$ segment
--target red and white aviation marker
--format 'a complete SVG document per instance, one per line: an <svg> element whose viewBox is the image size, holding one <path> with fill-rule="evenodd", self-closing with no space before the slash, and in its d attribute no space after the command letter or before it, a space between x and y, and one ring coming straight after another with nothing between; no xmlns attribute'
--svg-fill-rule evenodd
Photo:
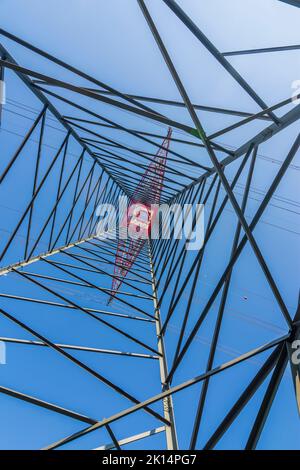
<svg viewBox="0 0 300 470"><path fill-rule="evenodd" d="M111 294L108 303L111 303L119 289L124 279L127 275L139 254L150 234L152 224L157 214L157 209L153 208L152 205L159 205L169 147L172 131L169 127L167 135L157 153L145 172L137 186L129 202L127 211L123 219L120 224L120 231L125 231L128 235L123 238L119 238L118 243L115 260L114 275L112 283Z"/></svg>

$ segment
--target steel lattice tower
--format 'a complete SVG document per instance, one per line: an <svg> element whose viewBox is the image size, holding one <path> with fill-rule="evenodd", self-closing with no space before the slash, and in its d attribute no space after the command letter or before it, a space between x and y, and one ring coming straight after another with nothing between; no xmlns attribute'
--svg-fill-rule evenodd
<svg viewBox="0 0 300 470"><path fill-rule="evenodd" d="M37 415L42 423L51 413L57 420L51 426L52 442L45 442L41 425L41 447L45 449L92 447L99 449L133 448L141 440L148 446L164 443L167 449L182 449L182 435L188 436L189 449L214 449L258 393L263 392L256 406L244 448L255 449L264 430L285 371L289 366L296 399L295 414L300 408L300 368L292 359L294 340L300 340L300 308L293 309L287 304L268 257L263 254L255 228L261 227L262 219L299 152L300 134L295 135L251 216L247 213L255 174L260 164L259 148L300 120L300 103L285 110L300 95L269 106L230 63L230 56L263 52L258 50L221 52L174 0L160 0L259 108L257 113L194 104L144 0L137 0L141 15L181 97L179 101L127 94L2 29L0 33L0 79L14 99L14 86L35 100L35 114L21 139L3 147L0 172L1 198L6 203L17 196L18 208L11 217L4 210L2 217L11 227L1 239L1 326L10 336L1 333L0 341L8 347L16 347L26 362L22 373L14 363L7 363L8 374L0 385L0 397L13 398L14 402L30 404L29 417ZM204 244L196 251L186 251L185 241L177 238L150 240L131 248L131 259L121 257L126 245L119 239L98 239L96 210L100 203L116 205L120 196L148 205L152 203L205 205L207 218ZM225 362L218 362L221 331L226 321L236 273L246 250L250 251L272 296L272 309L277 309L285 324L285 330L266 341L244 351ZM226 406L219 410L220 419L206 439L201 432L212 408L210 396L214 379L222 388L222 377L257 358L256 371L247 382L241 381L240 394L229 401L230 390L222 389ZM234 223L226 226L228 238L224 239L225 262L219 265L212 287L201 296L199 292L205 278L202 273L216 255L212 243L229 207L234 216ZM262 129L235 149L218 143L219 137L244 128L251 123L261 123ZM208 136L200 116L204 112L235 117L234 123ZM30 68L15 60L5 41L41 60L41 66ZM189 125L157 110L156 104L167 110L184 108L190 119ZM209 333L209 354L202 359L198 333L203 329ZM49 399L40 383L58 382ZM127 115L142 120L138 130L126 124ZM22 379L22 389L12 386L18 373ZM116 121L111 110L119 110L125 118ZM165 129L159 134L150 126L156 122ZM5 121L6 107L1 106L1 127ZM61 372L62 363L71 365L68 373ZM192 393L186 401L179 399L185 393ZM172 340L168 340L169 332L176 333ZM297 7L299 2L286 2ZM193 214L193 229L197 221Z"/></svg>

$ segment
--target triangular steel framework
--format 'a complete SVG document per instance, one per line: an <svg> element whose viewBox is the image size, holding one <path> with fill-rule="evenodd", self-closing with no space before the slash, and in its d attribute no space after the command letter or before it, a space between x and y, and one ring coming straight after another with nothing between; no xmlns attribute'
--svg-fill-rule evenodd
<svg viewBox="0 0 300 470"><path fill-rule="evenodd" d="M183 430L189 437L189 449L211 449L216 446L258 390L268 382L244 447L256 449L286 368L290 363L298 411L300 409L299 366L292 361L292 343L299 338L299 306L296 314L287 306L278 284L253 233L299 152L300 134L296 136L252 217L246 216L260 146L300 119L300 103L279 117L277 113L300 95L269 106L264 101L230 63L227 57L236 54L249 54L254 51L231 51L222 54L174 0L162 1L262 110L256 113L193 104L144 0L136 0L181 97L181 102L129 94L119 91L2 29L0 35L53 64L70 76L69 80L28 68L18 63L7 48L0 43L0 79L8 84L13 75L18 77L40 103L40 108L27 132L11 154L2 158L0 185L3 200L14 183L14 177L29 146L35 141L34 171L26 181L26 190L15 225L2 242L0 256L1 294L1 317L25 333L25 337L0 336L0 341L43 352L47 347L113 392L111 413L107 416L105 408L93 417L31 394L29 384L24 383L21 391L0 383L0 393L83 423L76 431L62 437L58 428L57 441L44 444L44 449L55 449L69 445L76 446L82 438L103 429L107 437L95 449L119 449L134 442L164 434L166 449L182 448L176 425L176 405L172 402L179 393L202 383L196 399L191 426ZM108 106L185 133L185 137L179 138L168 132L168 159L161 159L159 197L161 202L172 204L206 204L210 207L203 246L191 256L178 239L150 239L141 245L120 284L117 252L120 240L98 240L96 209L100 203L116 205L120 195L134 200L140 182L164 147L161 143L166 133L158 134L149 129L135 130L88 105L91 101ZM222 364L218 364L215 359L229 295L232 288L232 274L244 249L249 244L287 327L285 333ZM213 377L261 355L265 357L257 372L223 417L213 433L202 444L201 431ZM52 329L48 336L44 323L35 325L17 310L20 305L26 312L31 304L47 314L52 309L69 317L75 312L82 318L91 321L93 330L103 327L113 334L113 347L84 345L54 340ZM201 303L196 315L190 315L197 302L197 292L210 241L228 205L234 212L236 219L228 260L208 298ZM198 375L178 380L178 370L190 356L199 331L217 304L206 366ZM148 377L149 385L142 387L138 374L127 373L120 386L120 370L101 372L106 357L158 365ZM265 127L233 151L217 142L218 137L253 122L263 123ZM238 116L242 119L208 137L199 118L201 111ZM186 108L193 125L177 121L151 108L157 104ZM168 353L166 336L172 320L179 312L180 322L173 356ZM46 159L43 147L50 143L46 131L55 121L61 138ZM188 150L191 146L205 152L210 164L190 158ZM112 132L135 139L136 148L111 137ZM83 353L104 358L102 363L90 366ZM145 205L153 202L153 188L142 191ZM236 192L242 175L246 180L240 202ZM20 293L22 283L32 288L35 298ZM5 281L14 278L15 292L6 292ZM126 422L133 413L137 432ZM126 433L119 434L118 425L125 422ZM103 299L105 308L96 308L97 299ZM226 171L232 167L235 172L230 181ZM177 150L179 141L186 151ZM2 106L1 125L6 111ZM113 305L105 305L113 295ZM139 150L141 142L148 151ZM191 167L198 172L196 176L190 172ZM122 346L116 349L118 337ZM127 344L138 349L128 350Z"/></svg>

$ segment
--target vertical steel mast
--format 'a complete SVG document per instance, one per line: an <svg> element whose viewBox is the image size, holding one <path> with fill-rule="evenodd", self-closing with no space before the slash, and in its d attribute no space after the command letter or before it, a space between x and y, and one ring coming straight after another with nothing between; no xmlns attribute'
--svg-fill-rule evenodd
<svg viewBox="0 0 300 470"><path fill-rule="evenodd" d="M119 231L119 236L115 261L114 276L112 282L112 293L108 303L112 301L122 284L123 280L127 275L130 270L151 233L151 228L155 218L157 209L151 206L159 205L162 191L169 147L172 133L172 129L169 127L167 135L159 149L143 175L128 203Z"/></svg>
<svg viewBox="0 0 300 470"><path fill-rule="evenodd" d="M160 374L162 389L163 392L170 390L170 385L168 381L168 370L166 353L163 334L162 333L162 327L161 316L159 306L158 295L154 270L151 251L151 243L149 243L149 254L151 274L153 294L153 298L155 313L156 332L158 345L158 351L160 355L159 360ZM175 418L172 395L168 395L162 399L163 401L163 409L165 418L171 423L165 427L167 449L172 450L178 450L178 445Z"/></svg>

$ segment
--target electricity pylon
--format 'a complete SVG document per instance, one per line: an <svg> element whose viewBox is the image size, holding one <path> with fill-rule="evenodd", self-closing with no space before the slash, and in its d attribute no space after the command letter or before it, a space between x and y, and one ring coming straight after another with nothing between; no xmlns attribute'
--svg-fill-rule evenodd
<svg viewBox="0 0 300 470"><path fill-rule="evenodd" d="M130 200L122 221L120 225L120 230L122 237L118 239L118 243L115 260L114 275L112 282L112 293L108 302L111 302L122 284L122 281L126 276L133 265L146 241L150 237L152 223L155 218L155 205L159 205L163 183L168 151L172 132L170 127L168 133L156 155L138 184Z"/></svg>
<svg viewBox="0 0 300 470"><path fill-rule="evenodd" d="M1 341L7 348L7 363L0 389L1 398L10 397L16 400L6 402L12 417L19 402L30 404L29 420L37 415L41 423L53 414L56 418L54 428L30 426L25 438L27 447L50 449L75 448L118 449L139 446L175 449L184 447L211 449L220 443L259 390L263 390L263 396L252 410L253 415L244 448L256 449L289 363L291 371L289 379L294 386L297 407L299 410L299 364L293 360L294 344L300 339L298 302L287 303L254 229L265 227L263 217L299 154L300 136L298 131L255 206L251 218L247 213L255 174L265 160L260 159L259 148L300 120L300 104L294 103L298 95L269 106L227 60L227 56L251 54L250 50L221 53L190 17L172 0L162 1L260 109L257 113L193 104L144 0L137 0L143 16L181 97L181 101L134 95L121 91L2 29L0 35L19 45L21 49L42 59L39 71L18 63L4 45L0 45L0 80L6 82L8 105L20 107L18 112L2 105L1 127L2 149L0 187L5 230L0 246L1 308ZM141 206L131 216L149 229L149 218L140 221L141 212L153 202L192 207L203 203L206 208L206 228L203 245L192 252L186 250L185 240L172 236L186 221L175 216L169 239L147 239L129 250L118 238L99 239L97 209L100 204L117 205L121 196ZM241 332L231 323L234 358L222 361L220 341L226 321L233 321L228 313L235 274L250 287L254 277L241 268L240 261L247 246L268 289L272 304L270 308L283 323L281 333L265 339L247 330L247 349L238 352L234 342ZM234 149L217 141L218 137L243 128L254 122L260 122L263 128ZM205 112L234 117L233 123L208 135L200 117ZM20 118L27 123L26 132L21 138L16 130L6 138L7 112L13 111L16 129ZM256 359L261 360L248 370L247 381L238 397L232 384L246 379L238 373ZM169 108L173 106L187 110L190 122L179 121L169 116ZM16 103L24 90L33 97L34 105ZM234 216L217 237L227 210ZM207 272L212 265L215 269L213 281L206 287ZM136 128L130 128L122 111L136 119ZM257 311L264 312L267 305L259 297ZM218 416L218 423L211 433L210 418ZM153 131L152 123L164 126L164 133ZM107 109L120 110L120 117L114 119ZM199 334L204 328L209 338L207 345ZM191 229L197 228L197 216L192 213ZM45 60L52 72L41 72ZM278 117L279 109L289 105L288 110ZM165 113L156 110L156 104L164 106ZM211 393L217 380L218 395ZM12 351L19 360L10 361ZM166 213L161 226L169 221ZM130 226L127 213L124 226ZM136 144L128 144L124 136Z"/></svg>

